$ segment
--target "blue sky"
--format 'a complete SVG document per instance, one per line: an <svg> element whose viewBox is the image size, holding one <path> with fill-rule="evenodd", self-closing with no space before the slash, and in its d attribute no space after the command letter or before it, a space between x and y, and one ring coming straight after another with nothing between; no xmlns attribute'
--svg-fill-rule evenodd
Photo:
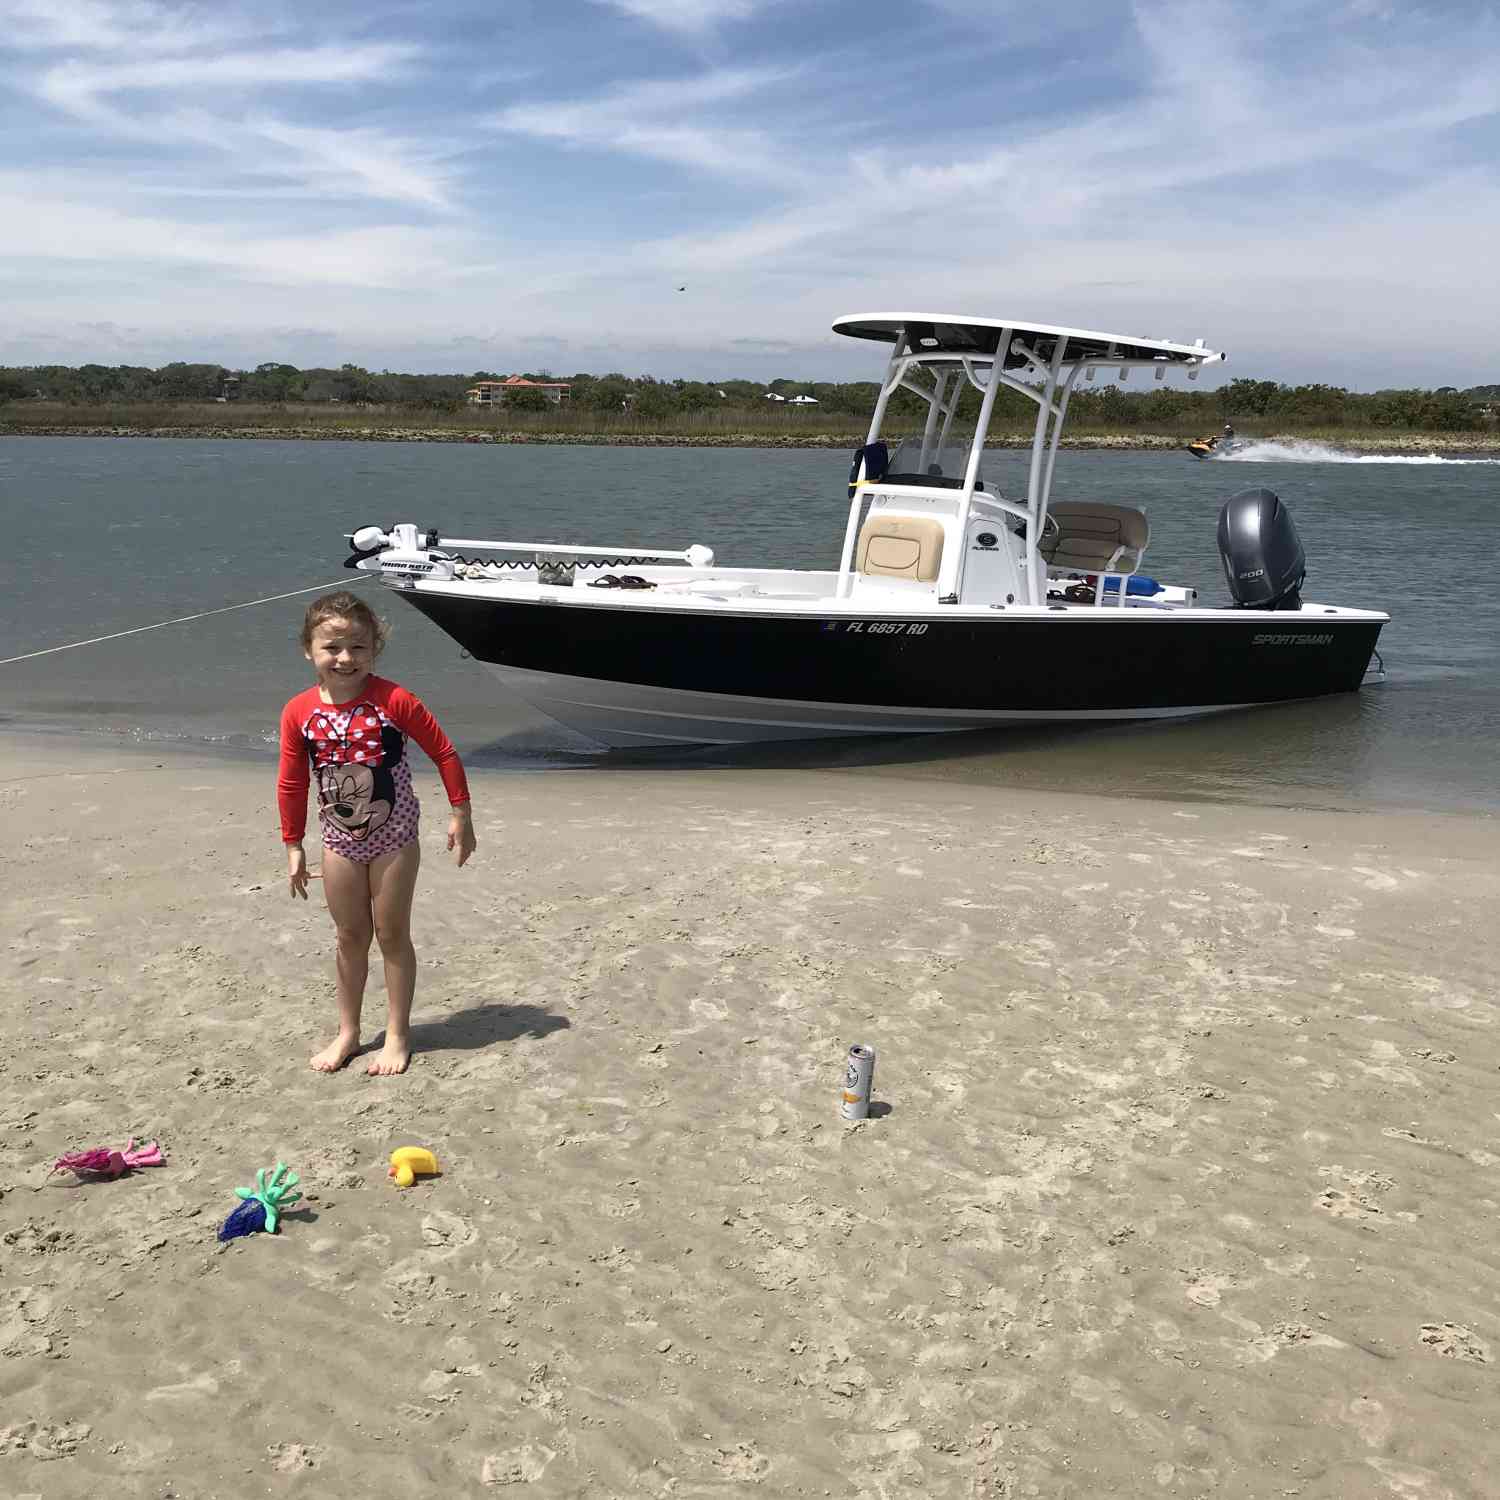
<svg viewBox="0 0 1500 1500"><path fill-rule="evenodd" d="M697 377L873 378L879 353L827 332L834 315L856 310L941 309L1191 340L1229 351L1224 375L1375 386L1500 381L1500 298L1486 249L1500 229L1500 19L1491 5L1269 0L1040 5L1009 0L393 0L192 4L153 0L0 0L0 364L267 360L429 371L589 370Z"/></svg>

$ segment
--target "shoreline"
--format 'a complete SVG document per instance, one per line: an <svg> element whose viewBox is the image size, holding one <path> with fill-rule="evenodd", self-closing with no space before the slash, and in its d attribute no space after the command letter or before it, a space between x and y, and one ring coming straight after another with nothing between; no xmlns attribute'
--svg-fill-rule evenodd
<svg viewBox="0 0 1500 1500"><path fill-rule="evenodd" d="M498 445L825 449L842 451L863 442L863 434L776 434L566 433L539 431L476 432L468 429L385 426L333 427L298 425L251 427L24 424L0 424L0 437L88 437L92 438L457 443ZM1342 437L1322 432L1245 436L1250 442L1319 443L1357 454L1422 455L1426 453L1500 455L1500 434L1410 433ZM1148 433L1063 435L1059 446L1064 449L1133 452L1184 451L1189 438ZM1025 450L1033 445L1030 434L991 434L985 446L996 449Z"/></svg>
<svg viewBox="0 0 1500 1500"><path fill-rule="evenodd" d="M760 762L745 754L715 760L711 747L701 747L703 754L662 752L656 764L640 758L620 760L603 751L569 750L506 752L483 746L460 747L471 779L503 786L516 777L568 779L637 776L669 783L677 779L725 775L765 780L788 776L847 778L872 789L894 782L931 790L932 796L985 796L1001 792L1031 798L1052 799L1074 811L1123 805L1131 808L1190 807L1206 812L1363 819L1434 820L1434 828L1492 826L1500 816L1500 805L1466 804L1439 807L1411 802L1309 796L1306 789L1288 787L1283 797L1186 788L1166 797L1158 787L1116 786L1065 790L1024 780L978 781L921 774L927 758L850 764L848 740L832 739L762 746ZM21 757L47 757L63 746L86 759L130 758L130 772L172 763L253 770L269 782L274 776L277 748L270 739L258 744L246 737L204 738L58 723L0 721L0 744Z"/></svg>

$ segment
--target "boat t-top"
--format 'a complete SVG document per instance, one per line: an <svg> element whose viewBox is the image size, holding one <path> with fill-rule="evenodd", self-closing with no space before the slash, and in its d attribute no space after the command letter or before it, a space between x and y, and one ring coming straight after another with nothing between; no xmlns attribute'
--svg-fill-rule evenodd
<svg viewBox="0 0 1500 1500"><path fill-rule="evenodd" d="M1155 581L1142 571L1151 532L1144 512L1128 505L1051 498L1058 446L1074 384L1100 370L1197 373L1225 356L1203 346L997 318L931 313L871 313L838 318L834 331L891 349L865 441L854 455L838 566L821 571L721 565L707 544L667 549L456 537L407 522L354 530L349 565L378 575L531 707L608 748L900 733L936 733L1020 725L1183 718L1355 690L1363 683L1386 614L1303 600L1304 552L1288 510L1270 490L1249 489L1223 504L1217 534L1230 600L1205 605L1194 588ZM1024 493L1001 488L985 475L985 437L1001 390L1020 392L1038 408ZM883 435L896 392L913 393L926 415L898 442Z"/></svg>

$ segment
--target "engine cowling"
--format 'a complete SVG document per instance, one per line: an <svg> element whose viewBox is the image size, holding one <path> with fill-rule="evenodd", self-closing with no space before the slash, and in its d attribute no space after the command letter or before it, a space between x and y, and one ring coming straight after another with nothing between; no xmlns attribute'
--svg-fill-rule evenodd
<svg viewBox="0 0 1500 1500"><path fill-rule="evenodd" d="M1305 553L1291 514L1275 493L1262 487L1243 491L1226 501L1220 511L1217 533L1218 544L1230 592L1237 607L1292 610L1301 608L1300 591L1305 575Z"/></svg>

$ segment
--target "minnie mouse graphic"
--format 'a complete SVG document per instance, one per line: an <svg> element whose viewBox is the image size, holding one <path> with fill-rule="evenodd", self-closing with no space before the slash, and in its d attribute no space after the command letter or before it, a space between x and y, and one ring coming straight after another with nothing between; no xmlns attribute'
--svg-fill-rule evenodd
<svg viewBox="0 0 1500 1500"><path fill-rule="evenodd" d="M388 822L397 800L393 768L401 762L404 751L404 735L383 721L375 706L363 701L354 707L342 732L328 713L314 714L305 731L317 776L320 814L349 837L362 842Z"/></svg>

